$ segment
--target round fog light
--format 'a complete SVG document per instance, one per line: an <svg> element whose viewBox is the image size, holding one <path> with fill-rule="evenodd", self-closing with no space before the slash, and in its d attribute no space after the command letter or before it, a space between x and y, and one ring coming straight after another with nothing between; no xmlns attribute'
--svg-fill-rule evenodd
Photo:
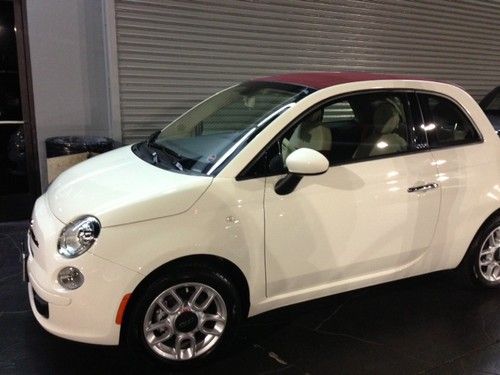
<svg viewBox="0 0 500 375"><path fill-rule="evenodd" d="M82 285L84 281L84 277L82 273L75 267L65 267L59 272L58 277L58 283L66 289L73 290L78 288Z"/></svg>

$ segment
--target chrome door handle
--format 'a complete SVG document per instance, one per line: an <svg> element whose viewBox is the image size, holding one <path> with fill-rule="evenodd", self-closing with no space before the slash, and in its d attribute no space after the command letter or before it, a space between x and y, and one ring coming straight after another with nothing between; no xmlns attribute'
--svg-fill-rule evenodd
<svg viewBox="0 0 500 375"><path fill-rule="evenodd" d="M407 190L409 193L416 192L421 192L437 188L439 184L435 183L430 183L424 185L413 187L408 188Z"/></svg>

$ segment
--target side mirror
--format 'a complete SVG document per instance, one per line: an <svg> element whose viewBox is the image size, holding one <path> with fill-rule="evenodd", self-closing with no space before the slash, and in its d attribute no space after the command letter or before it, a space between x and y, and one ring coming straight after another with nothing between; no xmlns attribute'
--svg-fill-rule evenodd
<svg viewBox="0 0 500 375"><path fill-rule="evenodd" d="M289 172L286 176L278 181L275 186L275 192L280 195L290 194L296 187L301 180L303 176L317 175L325 173L329 167L329 162L327 158L319 152L308 148L300 148L289 155L286 160L286 165Z"/></svg>
<svg viewBox="0 0 500 375"><path fill-rule="evenodd" d="M329 167L329 162L326 157L319 152L315 150L307 148L300 148L290 154L287 158L285 163L290 173L299 175L303 176L310 175L317 175L325 173Z"/></svg>

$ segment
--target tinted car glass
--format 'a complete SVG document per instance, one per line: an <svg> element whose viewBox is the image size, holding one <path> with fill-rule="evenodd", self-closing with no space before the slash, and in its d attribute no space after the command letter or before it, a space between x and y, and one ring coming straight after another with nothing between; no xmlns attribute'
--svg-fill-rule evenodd
<svg viewBox="0 0 500 375"><path fill-rule="evenodd" d="M288 131L282 139L280 146L283 161L294 150L304 147L315 149L327 157L331 164L356 161L386 155L403 153L409 150L410 146L407 128L411 115L406 94L390 92L356 94L328 103L305 116L299 123Z"/></svg>
<svg viewBox="0 0 500 375"><path fill-rule="evenodd" d="M448 99L439 96L428 94L418 94L419 99L422 109L425 124L421 125L428 135L429 143L431 147L439 147L474 142L480 140L480 137L472 123L462 110L454 103Z"/></svg>
<svg viewBox="0 0 500 375"><path fill-rule="evenodd" d="M323 122L348 121L353 120L355 117L354 113L348 101L344 100L342 101L336 102L332 104L325 107L323 115Z"/></svg>
<svg viewBox="0 0 500 375"><path fill-rule="evenodd" d="M496 131L500 136L500 87L496 87L483 98L480 103L481 108L482 108Z"/></svg>
<svg viewBox="0 0 500 375"><path fill-rule="evenodd" d="M206 174L212 174L224 163L230 160L257 134L278 116L288 109L292 105L314 91L306 87L288 84L260 81L250 81L222 91L202 102L175 120L161 131L135 149L138 156L146 160L150 159L152 164L185 173Z"/></svg>
<svg viewBox="0 0 500 375"><path fill-rule="evenodd" d="M498 91L497 95L494 97L487 107L486 110L500 111L500 91Z"/></svg>

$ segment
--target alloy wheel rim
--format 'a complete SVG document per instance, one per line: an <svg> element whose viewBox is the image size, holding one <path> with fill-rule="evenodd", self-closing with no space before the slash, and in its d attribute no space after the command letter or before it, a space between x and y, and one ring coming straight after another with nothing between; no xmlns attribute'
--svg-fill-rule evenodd
<svg viewBox="0 0 500 375"><path fill-rule="evenodd" d="M143 333L147 344L155 353L170 360L180 361L193 359L207 353L220 339L227 324L227 310L224 300L216 290L202 283L188 282L173 286L164 291L153 300L146 312L143 325Z"/></svg>
<svg viewBox="0 0 500 375"><path fill-rule="evenodd" d="M491 232L483 243L480 249L478 263L479 261L479 270L483 278L488 281L494 283L500 283L500 225Z"/></svg>

